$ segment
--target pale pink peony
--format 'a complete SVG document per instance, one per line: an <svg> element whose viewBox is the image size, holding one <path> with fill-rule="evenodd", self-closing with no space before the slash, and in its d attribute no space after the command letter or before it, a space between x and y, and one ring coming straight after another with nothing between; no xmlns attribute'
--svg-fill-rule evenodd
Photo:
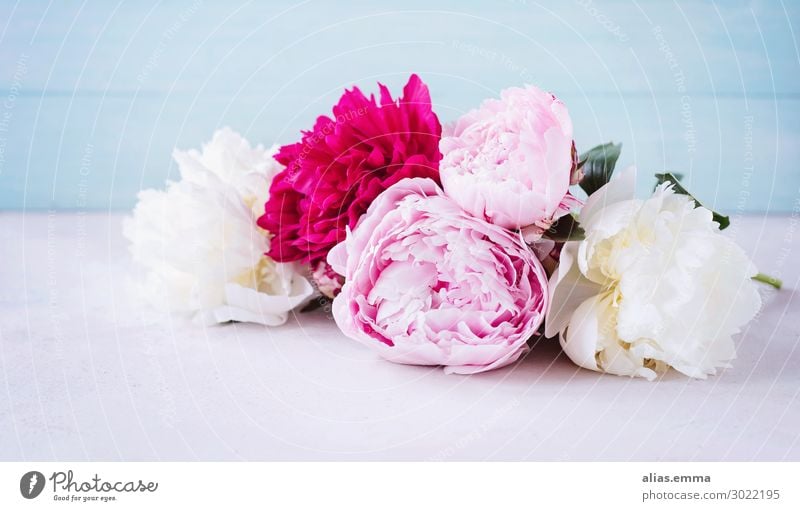
<svg viewBox="0 0 800 511"><path fill-rule="evenodd" d="M345 283L333 304L333 313L338 325L345 334L378 351L382 357L397 363L446 366L446 372L469 374L497 368L514 362L527 351L526 342L541 324L548 304L547 279L545 271L517 234L469 215L445 195L433 180L424 177L401 180L378 196L352 232L330 252L328 260L334 270L345 276Z"/></svg>
<svg viewBox="0 0 800 511"><path fill-rule="evenodd" d="M548 227L554 220L567 213L577 203L568 191L574 169L573 127L567 110L564 104L549 93L532 86L521 88L510 88L503 91L500 99L487 99L478 109L468 112L454 124L445 128L440 145L443 158L440 164L440 175L445 193L467 211L494 224L511 229L533 226L532 232L539 233Z"/></svg>

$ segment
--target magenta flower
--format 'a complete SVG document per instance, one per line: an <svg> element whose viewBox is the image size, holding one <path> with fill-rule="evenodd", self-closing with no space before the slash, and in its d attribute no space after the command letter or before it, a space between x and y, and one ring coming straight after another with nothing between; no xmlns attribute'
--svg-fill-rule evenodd
<svg viewBox="0 0 800 511"><path fill-rule="evenodd" d="M404 88L402 98L394 100L386 87L380 84L380 103L371 95L368 99L357 87L345 92L333 110L333 117L319 116L312 131L304 132L300 142L282 147L275 158L287 168L273 179L264 215L258 219L259 226L274 234L268 255L279 262L302 261L310 264L317 274L327 274L324 263L329 250L344 238L346 227L353 228L375 198L384 190L400 180L410 177L429 177L439 182L438 164L441 157L438 146L441 134L441 125L432 109L428 88L417 75L412 75Z"/></svg>
<svg viewBox="0 0 800 511"><path fill-rule="evenodd" d="M469 215L450 199L432 179L406 179L392 186L378 197L346 240L331 251L328 259L333 269L346 277L345 284L333 303L333 314L338 326L346 335L365 344L390 361L407 364L444 365L447 372L470 374L497 368L514 362L527 351L527 341L542 323L548 304L547 277L543 268L517 234Z"/></svg>

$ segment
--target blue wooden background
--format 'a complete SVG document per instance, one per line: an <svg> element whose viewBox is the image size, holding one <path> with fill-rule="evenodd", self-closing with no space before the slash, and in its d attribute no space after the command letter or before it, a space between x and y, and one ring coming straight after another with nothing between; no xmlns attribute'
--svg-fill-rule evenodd
<svg viewBox="0 0 800 511"><path fill-rule="evenodd" d="M530 83L552 90L567 103L575 124L579 150L609 140L624 142L622 164L638 163L642 193L652 184L643 176L666 169L685 173L690 188L707 203L732 214L760 211L787 212L800 209L800 55L794 31L799 30L800 1L772 1L492 1L478 2L431 0L325 2L320 0L259 2L195 0L121 2L113 0L0 1L0 209L130 209L140 188L160 185L177 171L169 158L172 147L197 147L218 126L231 125L255 142L293 142L318 114L327 112L344 87L356 84L372 92L378 79L396 90L411 72L418 72L430 85L438 114L446 122L507 86Z"/></svg>

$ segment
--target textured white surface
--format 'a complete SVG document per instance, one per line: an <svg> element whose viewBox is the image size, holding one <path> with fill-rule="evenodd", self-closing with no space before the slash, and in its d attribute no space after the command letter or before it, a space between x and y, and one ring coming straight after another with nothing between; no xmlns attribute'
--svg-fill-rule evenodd
<svg viewBox="0 0 800 511"><path fill-rule="evenodd" d="M343 337L323 311L299 315L280 328L238 324L202 329L178 318L160 317L134 301L136 281L120 230L121 217L70 213L0 214L0 460L305 460L309 459L688 460L800 460L800 306L796 295L800 241L797 217L735 217L730 231L752 256L761 271L782 275L786 289L776 294L764 288L765 308L737 340L740 355L733 368L705 381L689 380L673 372L654 383L577 370L560 352L557 343L539 344L524 361L508 368L473 376L445 376L440 369L400 366L380 361L358 344Z"/></svg>

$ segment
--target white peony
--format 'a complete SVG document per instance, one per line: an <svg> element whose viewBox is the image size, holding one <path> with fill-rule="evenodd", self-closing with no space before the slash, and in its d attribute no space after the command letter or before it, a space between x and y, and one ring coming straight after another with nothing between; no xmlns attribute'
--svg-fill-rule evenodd
<svg viewBox="0 0 800 511"><path fill-rule="evenodd" d="M753 281L756 269L740 247L720 232L708 209L697 207L688 196L675 193L670 185L663 184L646 200L633 199L635 173L631 168L589 197L578 218L586 233L585 240L565 243L559 265L550 282L551 306L546 319L546 335L559 335L562 347L571 360L584 368L621 375L651 378L671 367L691 377L704 378L736 357L732 338L760 309L760 298Z"/></svg>
<svg viewBox="0 0 800 511"><path fill-rule="evenodd" d="M148 271L143 288L145 297L159 309L191 315L195 322L206 325L231 321L253 322L272 326L284 323L290 311L307 300L314 290L295 264L277 263L265 255L269 248L269 235L255 224L263 208L271 180L282 168L272 157L275 148L266 150L260 145L254 148L236 132L226 128L216 132L202 151L174 151L173 156L179 167L181 178L179 182L167 182L167 190L142 190L132 216L124 220L123 233L130 240L133 259Z"/></svg>
<svg viewBox="0 0 800 511"><path fill-rule="evenodd" d="M274 176L284 169L272 156L277 152L277 146L266 149L260 144L253 148L248 141L228 127L215 131L211 141L203 146L202 151L191 149L187 151L173 150L173 157L178 165L182 180L190 181L205 187L214 186L209 180L210 173L235 188L244 203L252 209L254 217L257 218L264 213L264 205L268 198L269 187Z"/></svg>

